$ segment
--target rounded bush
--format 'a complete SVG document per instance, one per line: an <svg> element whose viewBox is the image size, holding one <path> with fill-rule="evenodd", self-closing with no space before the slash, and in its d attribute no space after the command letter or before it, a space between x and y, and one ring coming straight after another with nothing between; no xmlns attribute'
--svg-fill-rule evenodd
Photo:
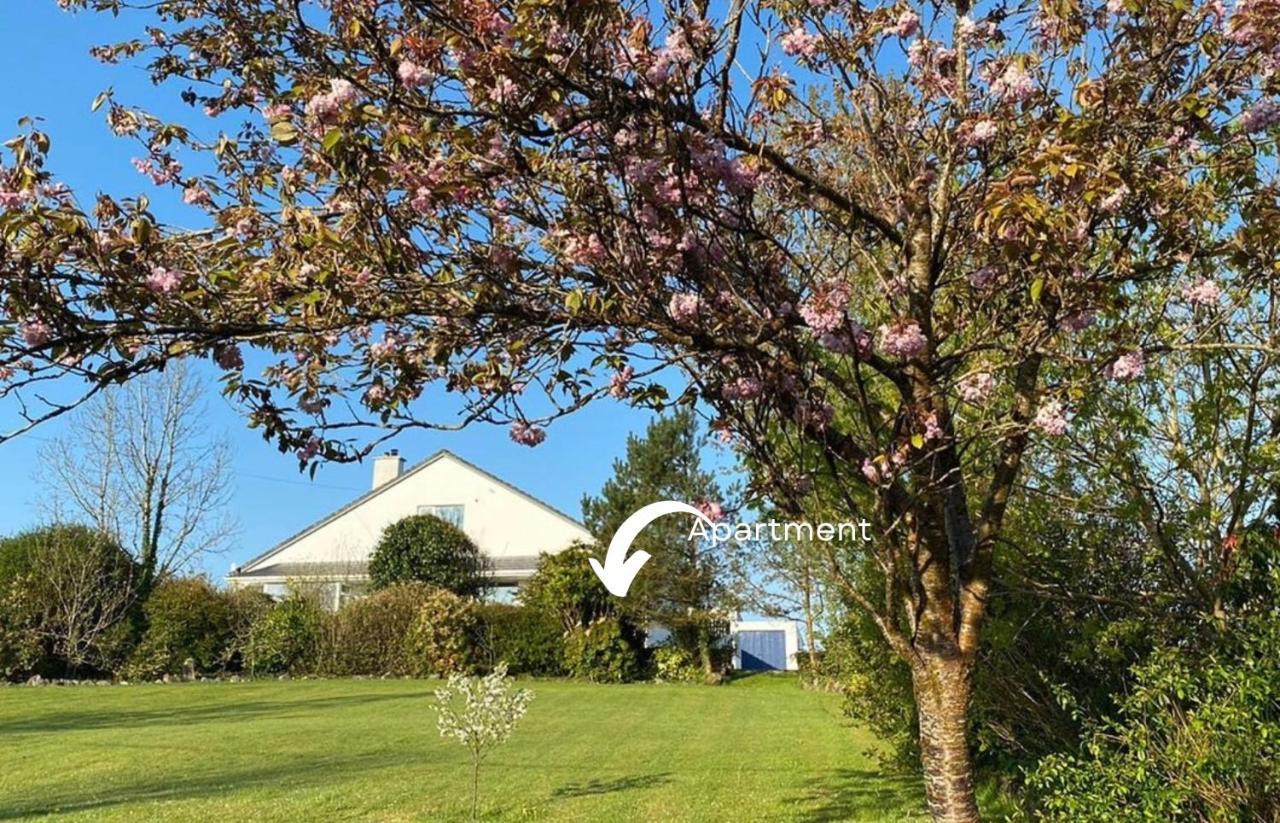
<svg viewBox="0 0 1280 823"><path fill-rule="evenodd" d="M587 562L593 552L583 543L575 543L558 553L541 555L535 574L520 588L520 601L531 608L555 616L561 623L564 631L587 625L613 613L615 602Z"/></svg>
<svg viewBox="0 0 1280 823"><path fill-rule="evenodd" d="M643 669L638 652L625 635L619 622L612 618L602 618L589 626L576 628L569 632L565 639L565 667L572 676L602 683L617 683L634 681L641 678Z"/></svg>
<svg viewBox="0 0 1280 823"><path fill-rule="evenodd" d="M407 639L411 673L418 676L439 675L445 676L455 673L473 673L479 665L479 639L481 627L477 607L474 601L438 587L430 592L419 607Z"/></svg>
<svg viewBox="0 0 1280 823"><path fill-rule="evenodd" d="M511 673L545 676L556 676L564 673L564 635L559 621L554 615L527 607L504 604L484 604L479 607L479 617L483 626L481 649L486 667L490 669L504 662Z"/></svg>
<svg viewBox="0 0 1280 823"><path fill-rule="evenodd" d="M413 515L393 523L384 530L369 563L368 573L375 588L383 588L400 583L419 582L446 589L460 595L475 596L482 589L484 568L481 554L475 545L460 529L434 515Z"/></svg>
<svg viewBox="0 0 1280 823"><path fill-rule="evenodd" d="M217 670L225 663L234 637L232 604L227 594L218 590L205 578L196 577L164 581L154 589L144 606L147 628L142 640L131 656L124 673L131 678L152 677L183 672L189 659L197 672Z"/></svg>

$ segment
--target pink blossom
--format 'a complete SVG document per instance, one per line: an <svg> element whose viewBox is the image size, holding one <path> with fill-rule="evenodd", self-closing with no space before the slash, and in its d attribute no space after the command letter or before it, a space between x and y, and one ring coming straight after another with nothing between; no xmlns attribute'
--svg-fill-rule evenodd
<svg viewBox="0 0 1280 823"><path fill-rule="evenodd" d="M923 420L923 435L925 440L932 441L941 438L943 432L938 420L937 412L932 412Z"/></svg>
<svg viewBox="0 0 1280 823"><path fill-rule="evenodd" d="M750 400L759 396L763 389L763 382L756 377L741 376L727 383L721 388L721 395L725 400L735 401Z"/></svg>
<svg viewBox="0 0 1280 823"><path fill-rule="evenodd" d="M1063 406L1059 401L1049 400L1041 404L1032 422L1033 426L1049 436L1060 436L1066 433L1068 427L1068 423Z"/></svg>
<svg viewBox="0 0 1280 823"><path fill-rule="evenodd" d="M960 396L964 401L974 404L979 404L985 401L995 389L995 379L990 373L980 372L968 375L960 381L957 387Z"/></svg>
<svg viewBox="0 0 1280 823"><path fill-rule="evenodd" d="M883 479L882 473L877 463L870 458L866 458L863 462L861 468L862 473L867 480L874 485L879 485Z"/></svg>
<svg viewBox="0 0 1280 823"><path fill-rule="evenodd" d="M13 369L7 366L0 366L0 381L7 381L12 378L13 374L14 374Z"/></svg>
<svg viewBox="0 0 1280 823"><path fill-rule="evenodd" d="M281 103L266 107L263 111L263 117L270 122L272 121L286 119L292 116L292 106L286 103Z"/></svg>
<svg viewBox="0 0 1280 823"><path fill-rule="evenodd" d="M330 86L329 91L314 96L308 100L305 109L308 115L323 123L330 123L336 120L344 108L350 106L357 98L357 92L355 88L349 81L340 78L330 79Z"/></svg>
<svg viewBox="0 0 1280 823"><path fill-rule="evenodd" d="M1262 99L1249 108L1240 118L1240 124L1242 129L1247 132L1253 133L1265 131L1280 123L1280 103L1270 99Z"/></svg>
<svg viewBox="0 0 1280 823"><path fill-rule="evenodd" d="M964 144L969 147L979 147L989 144L998 134L999 129L995 121L989 118L982 118L972 124L963 137Z"/></svg>
<svg viewBox="0 0 1280 823"><path fill-rule="evenodd" d="M880 339L879 348L889 355L904 358L909 358L917 355L924 351L927 345L927 340L918 324L913 321L900 321L893 324L887 324L880 326L878 330Z"/></svg>
<svg viewBox="0 0 1280 823"><path fill-rule="evenodd" d="M610 384L609 393L612 397L619 399L625 398L629 391L629 385L634 376L634 369L630 365L626 365L612 376Z"/></svg>
<svg viewBox="0 0 1280 823"><path fill-rule="evenodd" d="M1193 285L1186 286L1182 291L1183 298L1193 306L1204 306L1216 304L1220 299L1221 291L1218 285L1210 279L1205 279Z"/></svg>
<svg viewBox="0 0 1280 823"><path fill-rule="evenodd" d="M364 401L367 406L371 407L377 407L385 403L388 393L385 386L381 383L374 383L369 386L364 395Z"/></svg>
<svg viewBox="0 0 1280 823"><path fill-rule="evenodd" d="M424 84L430 79L431 73L428 69L412 62L408 60L401 62L397 70L397 77L405 86L412 87L416 87Z"/></svg>
<svg viewBox="0 0 1280 823"><path fill-rule="evenodd" d="M515 442L525 446L534 447L542 443L546 436L545 431L541 428L522 421L517 421L512 424L509 433L510 438Z"/></svg>
<svg viewBox="0 0 1280 823"><path fill-rule="evenodd" d="M845 283L833 283L817 289L811 297L800 304L798 310L801 317L809 327L819 334L833 333L844 325L850 294L850 286Z"/></svg>
<svg viewBox="0 0 1280 823"><path fill-rule="evenodd" d="M181 282L181 275L177 271L157 266L152 268L146 279L146 286L153 291L160 294L169 294L180 288Z"/></svg>
<svg viewBox="0 0 1280 823"><path fill-rule="evenodd" d="M1011 103L1024 102L1030 99L1036 91L1035 79L1018 62L1011 62L1000 76L991 82L990 87L991 93L1002 101Z"/></svg>
<svg viewBox="0 0 1280 823"><path fill-rule="evenodd" d="M1120 355L1112 364L1110 368L1110 373L1113 379L1123 382L1129 382L1140 376L1145 371L1145 362L1143 352L1139 350Z"/></svg>
<svg viewBox="0 0 1280 823"><path fill-rule="evenodd" d="M792 56L798 56L805 59L812 59L818 55L820 38L807 33L802 26L798 25L780 38L780 44L785 54Z"/></svg>
<svg viewBox="0 0 1280 823"><path fill-rule="evenodd" d="M22 191L0 190L0 208L9 209L16 209L34 201L34 198L29 191Z"/></svg>
<svg viewBox="0 0 1280 823"><path fill-rule="evenodd" d="M587 265L598 261L606 257L607 251L598 234L592 232L586 238L571 237L566 240L564 247L564 253L567 260L573 265Z"/></svg>
<svg viewBox="0 0 1280 823"><path fill-rule="evenodd" d="M909 38L920 30L920 19L918 15L914 10L909 9L902 12L895 22L895 25L888 31L902 38Z"/></svg>
<svg viewBox="0 0 1280 823"><path fill-rule="evenodd" d="M211 203L212 199L208 191L202 187L197 185L190 185L185 188L183 194L183 202L189 205L205 206Z"/></svg>
<svg viewBox="0 0 1280 823"><path fill-rule="evenodd" d="M699 312L700 300L697 294L680 292L672 295L668 308L669 313L676 322L683 325L688 325L696 322Z"/></svg>
<svg viewBox="0 0 1280 823"><path fill-rule="evenodd" d="M311 436L303 446L298 449L296 453L299 459L303 462L308 462L314 458L321 450L323 445L322 441L316 436Z"/></svg>
<svg viewBox="0 0 1280 823"><path fill-rule="evenodd" d="M724 517L724 513L720 503L714 501L704 500L698 503L695 507L709 520L713 522L718 522Z"/></svg>
<svg viewBox="0 0 1280 823"><path fill-rule="evenodd" d="M29 347L39 347L49 342L52 337L51 329L42 321L38 319L30 319L20 327L20 332L24 340Z"/></svg>

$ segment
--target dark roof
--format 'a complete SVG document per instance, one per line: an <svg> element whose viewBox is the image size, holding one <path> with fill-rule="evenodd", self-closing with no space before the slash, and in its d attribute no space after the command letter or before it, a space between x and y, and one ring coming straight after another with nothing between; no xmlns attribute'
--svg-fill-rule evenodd
<svg viewBox="0 0 1280 823"><path fill-rule="evenodd" d="M231 575L232 579L245 580L265 578L297 578L310 577L314 578L361 577L367 576L367 561L352 561L350 562L289 562L272 564L250 571ZM496 558L487 558L487 572L492 576L501 576L502 572L536 570L539 560L539 556L509 556Z"/></svg>
<svg viewBox="0 0 1280 823"><path fill-rule="evenodd" d="M451 458L544 509L585 530L585 525L554 507L446 449L441 449L393 479L367 492L325 517L278 543L274 546L233 569L230 577L265 576L277 576L259 569L248 573L241 571L261 562L301 538L311 533L391 487L401 482L446 456ZM348 563L336 564L349 567ZM535 563L526 568L535 568Z"/></svg>

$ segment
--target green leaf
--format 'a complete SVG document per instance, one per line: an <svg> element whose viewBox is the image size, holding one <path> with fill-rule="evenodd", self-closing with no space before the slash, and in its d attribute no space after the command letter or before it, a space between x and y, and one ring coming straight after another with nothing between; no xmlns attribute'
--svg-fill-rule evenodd
<svg viewBox="0 0 1280 823"><path fill-rule="evenodd" d="M1031 299L1034 304L1039 304L1044 285L1044 277L1034 279L1030 287L1030 295Z"/></svg>
<svg viewBox="0 0 1280 823"><path fill-rule="evenodd" d="M284 145L290 145L296 142L299 135L296 127L290 120L279 120L271 125L271 136L278 142Z"/></svg>

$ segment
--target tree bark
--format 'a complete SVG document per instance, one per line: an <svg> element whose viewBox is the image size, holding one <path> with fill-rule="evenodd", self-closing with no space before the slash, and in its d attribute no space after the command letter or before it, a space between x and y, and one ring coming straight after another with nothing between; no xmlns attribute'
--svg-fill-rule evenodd
<svg viewBox="0 0 1280 823"><path fill-rule="evenodd" d="M965 656L944 656L927 653L912 666L913 689L919 717L919 739L928 808L935 823L972 823L979 820L972 763L967 735L969 704L972 688L973 658Z"/></svg>

